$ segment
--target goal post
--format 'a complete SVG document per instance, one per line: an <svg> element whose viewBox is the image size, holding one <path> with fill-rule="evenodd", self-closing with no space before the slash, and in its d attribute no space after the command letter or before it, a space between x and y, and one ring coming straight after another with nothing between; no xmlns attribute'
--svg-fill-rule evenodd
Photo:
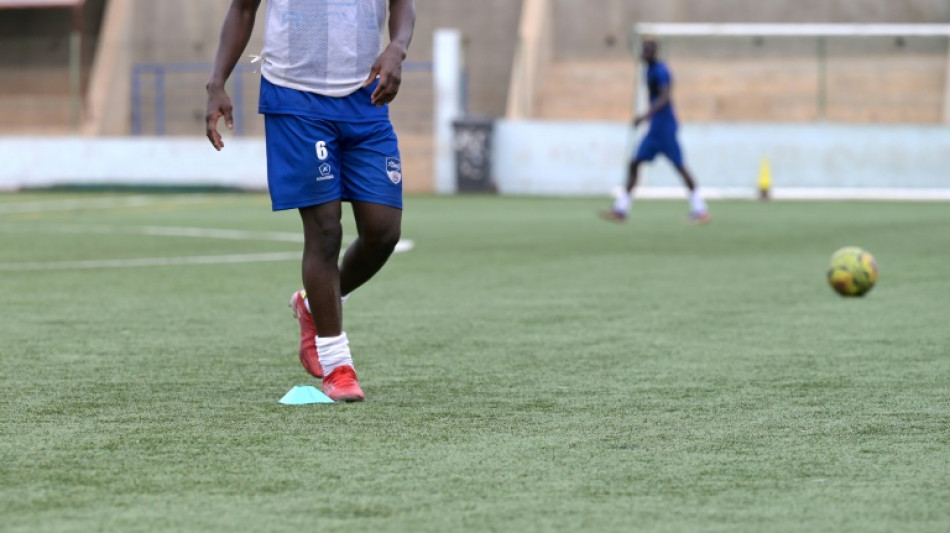
<svg viewBox="0 0 950 533"><path fill-rule="evenodd" d="M678 80L687 83L677 83L677 103L686 120L705 121L756 121L798 122L821 121L866 123L950 123L950 24L746 24L640 23L632 27L629 41L632 53L637 54L641 37L655 37L661 44L661 56L672 64ZM645 100L640 96L634 104L641 110Z"/></svg>

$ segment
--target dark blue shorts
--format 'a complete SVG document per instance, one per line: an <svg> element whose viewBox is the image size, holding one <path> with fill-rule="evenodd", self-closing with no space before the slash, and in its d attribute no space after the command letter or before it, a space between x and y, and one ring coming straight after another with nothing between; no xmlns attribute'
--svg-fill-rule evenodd
<svg viewBox="0 0 950 533"><path fill-rule="evenodd" d="M684 166L684 159L676 135L677 131L675 128L671 129L657 129L651 128L641 142L637 151L634 159L638 161L652 161L659 153L668 158L675 166L680 167Z"/></svg>
<svg viewBox="0 0 950 533"><path fill-rule="evenodd" d="M289 114L265 114L265 120L268 184L273 210L307 207L339 200L369 202L402 209L402 169L397 139L390 121L351 122L319 119Z"/></svg>

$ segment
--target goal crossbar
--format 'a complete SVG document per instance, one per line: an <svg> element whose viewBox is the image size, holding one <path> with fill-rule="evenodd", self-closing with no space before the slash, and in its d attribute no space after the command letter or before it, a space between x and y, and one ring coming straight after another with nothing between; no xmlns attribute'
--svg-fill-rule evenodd
<svg viewBox="0 0 950 533"><path fill-rule="evenodd" d="M761 36L818 37L921 36L931 37L940 36L950 36L950 24L821 24L803 23L769 24L747 23L638 23L633 26L634 35L673 36Z"/></svg>
<svg viewBox="0 0 950 533"><path fill-rule="evenodd" d="M824 42L826 38L892 37L896 38L911 37L950 37L950 24L834 24L812 23L637 23L632 26L628 42L631 51L636 55L637 40L642 36L663 37L753 37L761 38L770 37L784 38L807 37L817 38L819 44L819 60L824 70ZM947 63L944 86L943 109L943 122L950 125L950 43L948 43ZM824 84L823 80L819 96L819 106L823 116Z"/></svg>

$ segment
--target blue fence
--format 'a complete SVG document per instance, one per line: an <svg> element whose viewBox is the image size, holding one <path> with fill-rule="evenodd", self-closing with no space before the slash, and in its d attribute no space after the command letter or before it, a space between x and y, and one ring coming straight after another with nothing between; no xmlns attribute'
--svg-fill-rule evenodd
<svg viewBox="0 0 950 533"><path fill-rule="evenodd" d="M131 77L131 129L133 135L143 135L145 108L143 100L143 94L147 79L151 80L150 89L153 96L151 109L154 123L153 135L165 135L166 129L168 77L177 74L190 74L203 73L210 74L212 63L200 62L187 63L178 62L174 63L140 63L133 66ZM254 71L255 65L242 63L236 66L230 80L231 84L230 95L234 111L234 131L236 135L244 135L244 90L245 84L242 74Z"/></svg>
<svg viewBox="0 0 950 533"><path fill-rule="evenodd" d="M188 85L189 99L192 95L203 94L203 83L198 84L196 76L209 74L213 65L208 62L143 62L133 66L131 73L131 131L133 135L167 135L167 119L170 107L180 103L169 101L170 88L179 88L183 84ZM235 136L245 135L247 106L246 97L249 82L254 84L252 97L256 96L258 64L238 63L229 81L229 95L232 100ZM403 63L403 85L414 75L431 74L433 67L431 62L416 61ZM428 93L409 103L410 109L405 114L410 116L431 115L431 109L426 113L421 107L431 107L431 87L427 87ZM463 104L468 102L467 73L463 72Z"/></svg>

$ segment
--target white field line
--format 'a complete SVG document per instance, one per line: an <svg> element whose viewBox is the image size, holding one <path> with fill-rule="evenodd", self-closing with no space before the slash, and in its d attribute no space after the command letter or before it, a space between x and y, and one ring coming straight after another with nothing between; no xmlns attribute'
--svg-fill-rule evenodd
<svg viewBox="0 0 950 533"><path fill-rule="evenodd" d="M397 243L394 249L394 253L402 253L410 251L414 248L414 241L409 239L400 239Z"/></svg>
<svg viewBox="0 0 950 533"><path fill-rule="evenodd" d="M772 199L779 201L849 201L853 200L868 201L903 201L926 202L943 202L950 201L950 188L938 189L858 188L815 188L793 187L776 187L772 192ZM707 200L755 200L758 192L750 187L737 188L733 187L705 187L700 190ZM646 186L636 190L636 197L644 199L685 199L687 195L684 187Z"/></svg>
<svg viewBox="0 0 950 533"><path fill-rule="evenodd" d="M136 196L124 198L110 198L78 199L47 201L0 203L0 214L11 214L34 213L95 209L106 209L126 207L139 207L155 203L152 198L144 196Z"/></svg>
<svg viewBox="0 0 950 533"><path fill-rule="evenodd" d="M182 204L202 203L207 201L207 197L202 195L186 195L158 197L142 195L116 198L80 198L60 200L20 202L0 203L0 215L87 210L97 210L121 208L133 208L167 203Z"/></svg>
<svg viewBox="0 0 950 533"><path fill-rule="evenodd" d="M301 233L279 232L264 232L203 228L146 226L140 229L142 235L225 239L232 240L256 240L269 241L303 243L303 237Z"/></svg>
<svg viewBox="0 0 950 533"><path fill-rule="evenodd" d="M269 232L187 227L159 226L121 227L94 225L71 226L67 225L41 225L32 228L42 232L80 234L123 234L174 237L184 237L248 241L257 240L262 241L303 243L303 238L300 233L288 232ZM1 231L22 231L23 227L13 226L0 227Z"/></svg>
<svg viewBox="0 0 950 533"><path fill-rule="evenodd" d="M38 271L94 269L142 267L162 266L205 265L249 263L299 260L301 256L300 252L275 252L271 253L219 255L213 256L166 257L123 259L74 261L17 263L0 263L0 271Z"/></svg>
<svg viewBox="0 0 950 533"><path fill-rule="evenodd" d="M271 232L185 227L153 226L133 227L119 227L95 225L72 226L64 225L42 225L29 228L38 232L80 234L124 234L157 236L203 238L248 241L255 240L273 242L282 242L303 243L303 238L302 234L291 232ZM414 246L413 240L402 239L398 242L394 251L403 252L411 250ZM16 225L0 226L0 232L23 232L25 227Z"/></svg>
<svg viewBox="0 0 950 533"><path fill-rule="evenodd" d="M301 259L301 251L252 254L238 254L207 256L92 260L78 261L7 263L0 263L0 271L27 271L85 269L120 268L165 266L227 264L297 260ZM262 232L205 228L149 226L140 227L82 226L49 225L45 226L34 226L29 229L52 233L87 234L122 234L239 240L249 240L303 243L302 235L289 232ZM414 242L404 238L397 243L394 253L408 252L414 248ZM22 231L27 228L20 226L0 226L0 231Z"/></svg>

